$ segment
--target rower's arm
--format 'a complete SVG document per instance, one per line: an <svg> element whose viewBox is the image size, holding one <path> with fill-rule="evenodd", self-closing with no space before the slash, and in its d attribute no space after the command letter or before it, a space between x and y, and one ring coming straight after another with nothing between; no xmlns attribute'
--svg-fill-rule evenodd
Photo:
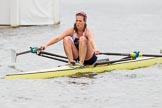
<svg viewBox="0 0 162 108"><path fill-rule="evenodd" d="M96 54L100 53L99 52L99 50L97 49L94 37L91 31L90 30L86 31L88 32L87 35L88 38Z"/></svg>
<svg viewBox="0 0 162 108"><path fill-rule="evenodd" d="M49 46L58 42L64 37L65 33L61 33L63 34L58 35L55 37L54 37L48 41L48 42L44 45Z"/></svg>
<svg viewBox="0 0 162 108"><path fill-rule="evenodd" d="M72 30L74 29L71 28L64 31L64 32L60 34L55 37L54 37L47 42L44 46L47 47L60 41L65 37L70 35Z"/></svg>

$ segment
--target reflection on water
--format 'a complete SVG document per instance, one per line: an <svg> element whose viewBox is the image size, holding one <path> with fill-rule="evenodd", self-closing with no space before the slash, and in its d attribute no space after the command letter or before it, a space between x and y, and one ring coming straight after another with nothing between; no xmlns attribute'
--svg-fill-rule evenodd
<svg viewBox="0 0 162 108"><path fill-rule="evenodd" d="M87 73L77 73L69 77L74 78L79 78L83 77L90 78L96 78L94 77L98 74L96 73L91 72Z"/></svg>

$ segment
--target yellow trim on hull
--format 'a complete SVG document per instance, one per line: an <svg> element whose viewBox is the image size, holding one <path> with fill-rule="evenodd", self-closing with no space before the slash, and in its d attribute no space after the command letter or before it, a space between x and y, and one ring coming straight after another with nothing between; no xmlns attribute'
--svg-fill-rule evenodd
<svg viewBox="0 0 162 108"><path fill-rule="evenodd" d="M6 74L5 79L22 78L33 79L52 78L57 77L70 76L79 73L87 73L91 72L98 73L106 72L114 70L130 70L139 68L148 67L157 64L162 63L162 57L157 57L159 58L153 58L143 59L141 58L136 60L132 60L124 62L121 62L109 65L99 65L95 67L91 66L83 68L76 68L74 69L68 66L56 67L58 68L44 70L28 72L19 74L13 74L7 75Z"/></svg>

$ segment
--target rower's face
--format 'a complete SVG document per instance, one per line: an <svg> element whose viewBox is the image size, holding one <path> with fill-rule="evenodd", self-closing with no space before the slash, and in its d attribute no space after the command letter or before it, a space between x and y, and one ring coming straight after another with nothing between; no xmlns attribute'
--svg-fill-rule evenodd
<svg viewBox="0 0 162 108"><path fill-rule="evenodd" d="M85 20L84 22L84 17L82 16L76 16L76 23L75 21L76 25L76 26L78 30L82 30L84 28Z"/></svg>

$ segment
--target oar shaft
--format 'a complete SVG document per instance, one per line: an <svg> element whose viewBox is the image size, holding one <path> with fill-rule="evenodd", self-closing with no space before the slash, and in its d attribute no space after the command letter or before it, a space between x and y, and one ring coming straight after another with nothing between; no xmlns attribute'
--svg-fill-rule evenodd
<svg viewBox="0 0 162 108"><path fill-rule="evenodd" d="M149 54L135 53L111 53L107 52L109 53L105 52L107 53L101 53L99 54L108 55L112 55L121 56L125 56L136 57L134 58L139 57L143 57L141 56L150 57L162 57L162 55L157 55Z"/></svg>
<svg viewBox="0 0 162 108"><path fill-rule="evenodd" d="M132 60L132 59L128 57L129 58L125 57L127 58L123 58L118 60L109 61L103 62L96 63L98 62L94 63L94 67L98 65L106 64L110 64L120 62L125 61Z"/></svg>
<svg viewBox="0 0 162 108"><path fill-rule="evenodd" d="M154 55L148 54L144 54L141 56L150 57L162 57L162 55Z"/></svg>
<svg viewBox="0 0 162 108"><path fill-rule="evenodd" d="M130 54L124 53L111 53L108 52L104 53L98 53L100 54L107 55L111 55L124 56L130 56Z"/></svg>
<svg viewBox="0 0 162 108"><path fill-rule="evenodd" d="M37 51L42 50L40 48L36 47L30 47L30 50L25 51L18 53L16 53L16 56L28 53L32 52L30 53L37 53Z"/></svg>
<svg viewBox="0 0 162 108"><path fill-rule="evenodd" d="M16 56L24 54L29 53L32 51L30 50L22 52L19 53L16 53Z"/></svg>
<svg viewBox="0 0 162 108"><path fill-rule="evenodd" d="M58 57L62 58L67 59L67 57L55 54L43 51L41 51L40 54L44 54L52 56Z"/></svg>
<svg viewBox="0 0 162 108"><path fill-rule="evenodd" d="M67 63L69 62L66 60L61 59L57 58L44 55L40 55L43 57L49 58L55 60L56 60Z"/></svg>

